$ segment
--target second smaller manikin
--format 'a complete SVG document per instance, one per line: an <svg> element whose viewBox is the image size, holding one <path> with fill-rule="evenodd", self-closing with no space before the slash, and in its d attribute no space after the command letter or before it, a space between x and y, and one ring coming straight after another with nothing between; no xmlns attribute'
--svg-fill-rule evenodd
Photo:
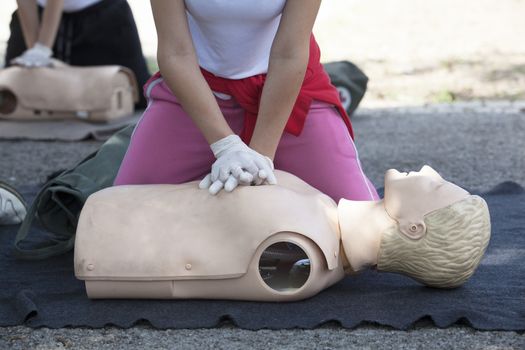
<svg viewBox="0 0 525 350"><path fill-rule="evenodd" d="M474 273L486 249L490 236L490 221L488 209L484 200L445 180L430 167L425 166L419 172L401 173L391 169L385 174L385 199L378 201L351 201L343 199L337 204L330 198L289 173L276 171L278 186L241 187L232 192L211 196L194 182L178 185L138 185L107 188L89 197L80 216L75 245L75 271L77 278L85 280L88 298L193 298L271 301L290 301L308 298L342 279L346 273L354 273L369 267L407 275L429 286L448 288L460 286Z"/></svg>

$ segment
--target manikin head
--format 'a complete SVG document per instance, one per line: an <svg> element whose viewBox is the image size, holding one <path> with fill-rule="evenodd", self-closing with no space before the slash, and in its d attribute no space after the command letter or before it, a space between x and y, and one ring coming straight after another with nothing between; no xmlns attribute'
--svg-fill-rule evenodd
<svg viewBox="0 0 525 350"><path fill-rule="evenodd" d="M338 207L344 252L352 270L359 270L366 266L376 266L378 270L405 274L429 286L447 288L456 287L464 283L475 271L487 247L490 236L490 220L487 205L481 197L473 195L444 179L429 166L425 166L418 172L402 173L392 169L386 172L384 200L377 202L361 202L341 200Z"/></svg>

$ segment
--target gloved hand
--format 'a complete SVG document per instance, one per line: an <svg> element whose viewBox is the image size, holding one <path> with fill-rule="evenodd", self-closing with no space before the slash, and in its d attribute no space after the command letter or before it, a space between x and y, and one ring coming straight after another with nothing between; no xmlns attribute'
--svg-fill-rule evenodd
<svg viewBox="0 0 525 350"><path fill-rule="evenodd" d="M210 145L214 154L217 159L212 166L212 171L200 182L199 187L202 189L208 189L211 194L215 195L223 188L229 193L239 185L260 185L264 183L273 184L277 183L273 170L273 163L271 159L257 152L249 147L236 135L230 135Z"/></svg>
<svg viewBox="0 0 525 350"><path fill-rule="evenodd" d="M10 62L13 64L22 66L30 68L33 67L41 67L50 66L51 62L52 50L48 47L42 44L37 42L33 47L25 51L22 55L15 58Z"/></svg>

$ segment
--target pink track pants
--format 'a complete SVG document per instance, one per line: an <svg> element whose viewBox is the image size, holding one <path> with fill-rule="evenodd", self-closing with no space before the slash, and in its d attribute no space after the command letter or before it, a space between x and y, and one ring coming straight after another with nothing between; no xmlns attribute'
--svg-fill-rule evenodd
<svg viewBox="0 0 525 350"><path fill-rule="evenodd" d="M115 185L138 184L177 184L201 179L209 172L215 159L206 140L191 119L184 111L163 80L159 78L148 83L145 88L148 101L148 106L133 133L129 146L114 183ZM275 168L291 173L333 198L336 202L341 198L353 200L375 200L379 198L374 187L363 172L356 148L340 115L334 107L325 103L313 101L303 130L299 137L284 132L274 158ZM224 100L217 98L219 106L228 124L235 133L239 134L243 126L244 111L234 99Z"/></svg>

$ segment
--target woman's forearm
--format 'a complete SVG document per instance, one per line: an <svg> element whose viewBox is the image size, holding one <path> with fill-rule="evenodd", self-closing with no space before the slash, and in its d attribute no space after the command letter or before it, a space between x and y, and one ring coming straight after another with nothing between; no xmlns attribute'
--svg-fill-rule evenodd
<svg viewBox="0 0 525 350"><path fill-rule="evenodd" d="M268 72L262 95L255 129L250 143L250 147L259 152L273 159L279 142L298 95L301 86L304 79L308 57L307 53L292 57L281 57L271 58Z"/></svg>
<svg viewBox="0 0 525 350"><path fill-rule="evenodd" d="M208 143L213 143L233 133L223 116L210 88L204 78L199 67L187 21L185 4L184 0L151 0L151 4L158 38L158 50L157 55L160 71L166 83L186 112L192 119L204 136Z"/></svg>
<svg viewBox="0 0 525 350"><path fill-rule="evenodd" d="M322 0L288 0L283 10L280 24L271 49L267 78L263 90L255 129L250 144L253 149L273 159L283 131L297 98L304 78L309 57L310 39L313 25Z"/></svg>
<svg viewBox="0 0 525 350"><path fill-rule="evenodd" d="M179 102L201 131L209 144L213 143L229 135L233 134L233 132L225 120L212 92L199 69L195 56L191 54L184 55L164 54L159 52L158 59L160 71L167 84Z"/></svg>
<svg viewBox="0 0 525 350"><path fill-rule="evenodd" d="M64 0L48 0L45 8L43 12L42 21L39 32L38 37L38 42L50 48L53 47L62 14L63 8L63 4Z"/></svg>
<svg viewBox="0 0 525 350"><path fill-rule="evenodd" d="M23 35L25 43L27 48L31 48L36 42L38 37L39 29L39 25L38 12L37 5L35 0L17 0L18 9L17 10L17 14L20 22Z"/></svg>

